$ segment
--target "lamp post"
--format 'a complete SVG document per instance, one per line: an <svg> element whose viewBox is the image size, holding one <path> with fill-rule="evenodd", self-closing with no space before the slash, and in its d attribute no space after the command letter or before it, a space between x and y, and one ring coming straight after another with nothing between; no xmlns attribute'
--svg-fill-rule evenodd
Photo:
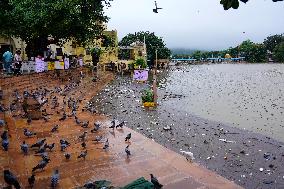
<svg viewBox="0 0 284 189"><path fill-rule="evenodd" d="M157 48L155 51L155 61L154 68L153 83L153 91L154 103L156 107L157 105Z"/></svg>

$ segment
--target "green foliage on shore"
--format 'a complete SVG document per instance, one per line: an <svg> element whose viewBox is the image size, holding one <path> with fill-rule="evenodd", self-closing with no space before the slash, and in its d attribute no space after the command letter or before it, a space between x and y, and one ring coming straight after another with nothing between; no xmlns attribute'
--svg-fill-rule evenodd
<svg viewBox="0 0 284 189"><path fill-rule="evenodd" d="M220 0L220 4L222 4L225 11L226 10L227 10L231 8L236 9L240 8L239 7L240 1L244 3L246 3L250 0ZM271 0L274 2L282 1L284 0Z"/></svg>
<svg viewBox="0 0 284 189"><path fill-rule="evenodd" d="M198 50L191 54L183 54L185 55L175 54L174 53L173 58L188 58L190 57L199 60L210 58L224 58L226 54L228 54L232 57L236 58L237 57L245 57L245 61L252 63L264 62L268 62L268 58L272 58L276 62L284 62L284 34L279 34L281 35L275 35L269 36L265 39L263 43L255 43L249 40L244 41L239 45L235 47L231 47L225 50L217 51L200 51Z"/></svg>

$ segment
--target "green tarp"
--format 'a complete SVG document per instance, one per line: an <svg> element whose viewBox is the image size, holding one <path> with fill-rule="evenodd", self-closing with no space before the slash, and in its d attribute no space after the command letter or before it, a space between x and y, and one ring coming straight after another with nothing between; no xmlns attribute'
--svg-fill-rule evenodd
<svg viewBox="0 0 284 189"><path fill-rule="evenodd" d="M120 189L154 189L154 185L150 182L144 179L146 178L142 177L125 186Z"/></svg>

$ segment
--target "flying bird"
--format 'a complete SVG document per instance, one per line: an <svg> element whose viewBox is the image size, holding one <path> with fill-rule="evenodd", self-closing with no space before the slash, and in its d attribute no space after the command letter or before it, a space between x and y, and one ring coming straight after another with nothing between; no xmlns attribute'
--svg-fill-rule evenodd
<svg viewBox="0 0 284 189"><path fill-rule="evenodd" d="M163 8L158 8L157 6L157 2L155 0L155 9L153 9L154 14L155 13L158 13L158 10Z"/></svg>
<svg viewBox="0 0 284 189"><path fill-rule="evenodd" d="M150 174L151 178L151 182L153 183L154 187L154 189L160 189L164 186L161 184L160 184L157 178L152 175L154 174Z"/></svg>

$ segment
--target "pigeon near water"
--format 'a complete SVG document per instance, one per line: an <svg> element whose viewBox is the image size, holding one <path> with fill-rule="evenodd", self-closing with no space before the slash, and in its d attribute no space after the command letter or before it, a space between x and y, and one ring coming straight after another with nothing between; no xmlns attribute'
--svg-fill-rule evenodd
<svg viewBox="0 0 284 189"><path fill-rule="evenodd" d="M126 143L128 140L128 143L131 138L131 133L129 133L125 138Z"/></svg>
<svg viewBox="0 0 284 189"><path fill-rule="evenodd" d="M150 174L151 178L151 182L153 183L154 187L154 189L160 189L164 186L161 184L160 184L157 178L152 175L154 174Z"/></svg>

